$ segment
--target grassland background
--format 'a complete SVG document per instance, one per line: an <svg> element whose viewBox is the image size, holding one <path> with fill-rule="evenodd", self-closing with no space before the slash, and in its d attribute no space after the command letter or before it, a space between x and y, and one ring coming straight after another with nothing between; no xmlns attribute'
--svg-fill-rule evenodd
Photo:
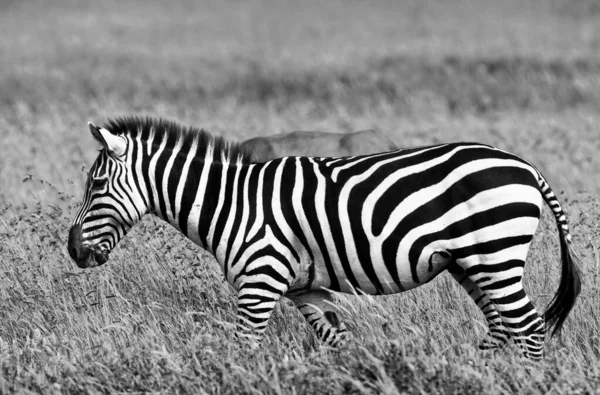
<svg viewBox="0 0 600 395"><path fill-rule="evenodd" d="M289 1L70 1L0 0L0 373L0 393L113 393L117 392L266 393L600 393L600 256L600 175L600 4L593 0L519 1ZM548 342L545 362L536 364L521 360L510 351L486 356L475 348L485 330L482 317L466 294L446 275L411 293L380 298L339 296L339 302L355 340L349 347L338 352L321 348L298 312L286 302L277 308L261 349L251 352L232 340L235 299L212 258L159 221L148 217L125 238L102 268L80 272L69 259L65 246L70 221L81 198L86 172L96 155L96 147L84 123L130 113L164 116L237 140L298 129L343 132L371 127L385 132L403 147L444 141L475 140L510 150L534 162L545 174L567 209L581 256L585 287L562 335ZM556 290L559 265L556 227L546 211L526 265L526 287L541 311Z"/></svg>

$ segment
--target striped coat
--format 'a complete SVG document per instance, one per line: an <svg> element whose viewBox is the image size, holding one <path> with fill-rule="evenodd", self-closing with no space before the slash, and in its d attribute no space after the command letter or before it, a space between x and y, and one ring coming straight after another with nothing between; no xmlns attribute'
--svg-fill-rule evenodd
<svg viewBox="0 0 600 395"><path fill-rule="evenodd" d="M253 164L247 151L202 131L161 120L122 117L108 122L104 129L89 125L93 135L105 146L90 171L83 204L70 230L69 253L82 268L105 262L114 246L146 212L158 215L215 256L225 276L238 293L239 336L256 339L262 335L275 304L283 295L293 300L325 343L337 346L348 334L328 291L388 294L405 291L427 282L446 269L460 283L484 313L490 331L480 346L486 349L500 348L512 338L526 355L535 359L542 357L545 324L522 288L524 262L545 201L552 209L557 222L561 244L563 272L559 289L545 316L546 326L559 330L579 294L580 282L567 222L559 202L539 171L520 157L489 146L473 143L452 143L356 157L330 158L291 157Z"/></svg>

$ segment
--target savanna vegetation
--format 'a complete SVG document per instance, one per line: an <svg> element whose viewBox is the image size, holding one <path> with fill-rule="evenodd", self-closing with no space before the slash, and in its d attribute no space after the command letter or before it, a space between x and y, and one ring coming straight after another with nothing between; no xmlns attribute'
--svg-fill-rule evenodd
<svg viewBox="0 0 600 395"><path fill-rule="evenodd" d="M488 393L600 393L600 154L600 8L594 0L494 0L312 1L150 1L2 0L0 12L0 393L333 393ZM463 290L446 274L410 293L385 297L337 296L354 339L345 349L333 350L321 347L295 307L281 302L259 350L251 351L234 341L235 296L211 257L155 218L147 217L116 248L108 265L83 272L71 262L66 249L67 233L97 148L85 123L131 113L165 116L236 140L300 129L340 132L371 128L383 131L404 147L444 141L471 140L492 144L524 156L540 168L560 197L568 214L582 263L584 289L561 335L547 342L546 360L538 364L522 359L511 348L489 356L476 348L485 331L484 318ZM556 290L560 270L557 230L546 209L526 265L526 289L542 311Z"/></svg>

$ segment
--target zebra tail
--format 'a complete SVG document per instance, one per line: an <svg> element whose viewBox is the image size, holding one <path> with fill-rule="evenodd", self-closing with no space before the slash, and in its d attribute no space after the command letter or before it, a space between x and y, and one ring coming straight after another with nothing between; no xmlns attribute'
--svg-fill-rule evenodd
<svg viewBox="0 0 600 395"><path fill-rule="evenodd" d="M579 267L579 260L574 250L573 244L565 214L556 196L541 174L538 171L539 177L538 179L541 193L544 199L553 212L557 225L559 234L562 264L561 277L559 286L557 291L544 314L547 329L552 331L550 336L554 336L559 333L566 319L573 307L581 290L581 275Z"/></svg>

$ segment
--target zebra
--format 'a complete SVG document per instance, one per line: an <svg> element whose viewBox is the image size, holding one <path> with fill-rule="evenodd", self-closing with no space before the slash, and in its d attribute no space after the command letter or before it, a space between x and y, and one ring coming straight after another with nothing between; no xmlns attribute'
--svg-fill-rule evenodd
<svg viewBox="0 0 600 395"><path fill-rule="evenodd" d="M350 156L396 150L400 148L386 135L376 130L368 129L345 134L311 131L297 131L269 136L256 137L243 141L240 145L253 153L253 161L263 162L280 157L289 156Z"/></svg>
<svg viewBox="0 0 600 395"><path fill-rule="evenodd" d="M580 274L567 219L557 199L544 177L533 165L518 156L490 146L476 143L449 143L360 156L329 158L307 157L283 157L263 163L252 163L249 151L208 132L160 118L128 116L109 119L101 128L89 123L91 134L103 147L89 172L82 203L69 230L68 253L81 269L105 264L112 249L147 212L162 218L216 258L225 277L237 293L236 338L258 344L274 308L283 295L292 300L325 345L335 347L347 341L349 334L331 297L332 292L380 295L406 291L430 281L445 269L464 288L485 316L488 330L479 347L487 351L502 348L512 339L523 356L536 360L542 359L546 329L560 331L581 290ZM522 286L525 259L540 218L544 200L551 209L557 222L562 260L560 285L544 316L539 315Z"/></svg>

